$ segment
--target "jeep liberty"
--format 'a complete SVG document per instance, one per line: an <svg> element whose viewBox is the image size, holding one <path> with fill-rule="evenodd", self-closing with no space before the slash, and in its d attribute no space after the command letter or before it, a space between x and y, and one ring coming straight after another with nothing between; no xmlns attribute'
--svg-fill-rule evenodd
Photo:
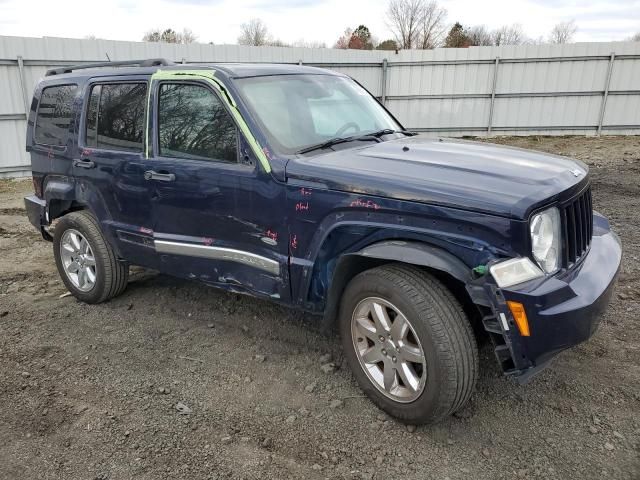
<svg viewBox="0 0 640 480"><path fill-rule="evenodd" d="M503 372L523 382L544 367L556 354L591 337L610 298L621 262L621 247L606 218L593 210L588 168L580 161L524 150L459 140L423 138L407 131L370 93L346 75L306 66L255 64L176 65L161 59L51 69L36 87L28 119L27 149L31 156L34 194L24 198L30 222L52 243L56 266L68 290L82 302L100 303L119 295L127 286L129 264L278 302L317 315L324 326L338 328L346 360L362 390L382 409L406 423L432 423L460 409L472 395L478 374L477 337L489 336Z"/></svg>

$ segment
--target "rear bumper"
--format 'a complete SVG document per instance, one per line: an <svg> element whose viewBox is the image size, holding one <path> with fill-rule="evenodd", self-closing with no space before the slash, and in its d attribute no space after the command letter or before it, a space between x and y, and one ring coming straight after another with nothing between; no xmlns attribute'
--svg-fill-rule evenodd
<svg viewBox="0 0 640 480"><path fill-rule="evenodd" d="M25 206L30 223L37 228L45 239L50 240L51 238L44 228L45 225L48 225L46 209L46 201L37 197L36 195L30 195L24 198Z"/></svg>
<svg viewBox="0 0 640 480"><path fill-rule="evenodd" d="M601 315L610 301L621 263L622 250L618 237L610 230L607 219L598 214L594 214L594 233L589 253L578 266L561 274L508 289L496 290L494 309L498 315L505 314L507 330L502 322L502 331L506 344L501 352L495 350L504 367L509 365L504 363L508 352L512 365L505 370L524 381L544 367L557 354L590 338L597 329ZM524 305L530 329L530 336L521 336L505 301L515 301Z"/></svg>

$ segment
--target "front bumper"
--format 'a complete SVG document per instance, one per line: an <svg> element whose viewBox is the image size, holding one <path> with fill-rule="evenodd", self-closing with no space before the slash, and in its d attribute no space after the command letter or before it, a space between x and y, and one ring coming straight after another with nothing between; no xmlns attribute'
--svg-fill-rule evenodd
<svg viewBox="0 0 640 480"><path fill-rule="evenodd" d="M622 250L618 237L610 231L609 224L605 217L594 212L594 231L590 250L581 263L572 269L553 276L504 289L491 288L492 303L496 319L494 327L499 326L505 343L496 347L496 353L506 372L524 381L544 367L557 354L588 339L597 329L600 316L610 301L621 263ZM524 306L529 324L530 336L521 336L507 305L507 301L519 302Z"/></svg>

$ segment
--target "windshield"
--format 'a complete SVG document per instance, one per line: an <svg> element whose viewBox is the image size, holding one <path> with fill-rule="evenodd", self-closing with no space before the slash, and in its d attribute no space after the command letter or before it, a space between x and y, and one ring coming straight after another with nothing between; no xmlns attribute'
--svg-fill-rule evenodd
<svg viewBox="0 0 640 480"><path fill-rule="evenodd" d="M368 92L351 79L338 76L337 75L284 75L244 78L236 80L241 94L255 118L259 121L273 147L282 153L291 154L310 146L325 142L331 139L357 136L385 129L396 130L402 128Z"/></svg>

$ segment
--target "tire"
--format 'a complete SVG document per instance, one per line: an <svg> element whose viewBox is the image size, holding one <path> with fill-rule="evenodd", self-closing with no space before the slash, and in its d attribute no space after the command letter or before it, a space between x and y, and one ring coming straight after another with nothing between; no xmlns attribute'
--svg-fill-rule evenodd
<svg viewBox="0 0 640 480"><path fill-rule="evenodd" d="M129 269L127 264L118 260L114 251L101 232L98 222L94 216L88 211L76 211L63 216L56 225L53 240L54 255L59 274L68 290L77 298L83 302L92 304L104 302L122 293L127 286Z"/></svg>
<svg viewBox="0 0 640 480"><path fill-rule="evenodd" d="M460 305L447 288L432 276L415 267L398 264L389 264L359 273L348 285L342 297L339 318L339 326L345 357L361 389L384 411L403 422L413 424L433 423L459 410L469 399L474 389L478 374L478 352L471 326ZM371 327L385 327L384 322L391 328L372 331ZM372 312L383 312L374 318L380 319L376 325Z"/></svg>

